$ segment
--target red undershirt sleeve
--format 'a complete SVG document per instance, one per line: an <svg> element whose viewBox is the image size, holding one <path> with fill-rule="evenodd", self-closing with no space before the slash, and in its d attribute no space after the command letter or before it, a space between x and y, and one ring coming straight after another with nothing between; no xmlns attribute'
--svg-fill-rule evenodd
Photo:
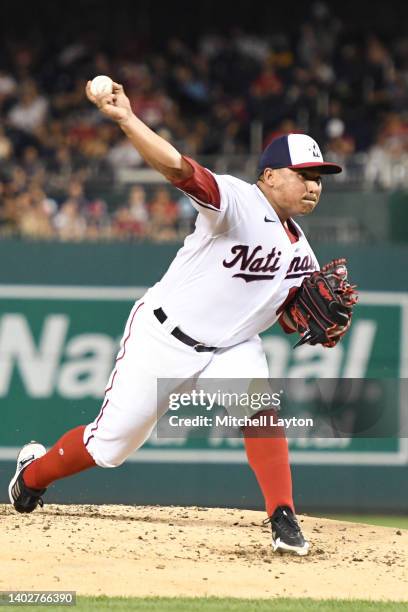
<svg viewBox="0 0 408 612"><path fill-rule="evenodd" d="M216 180L212 173L197 162L189 157L183 156L183 159L192 167L193 171L192 175L188 178L180 181L172 181L173 185L187 194L199 205L214 210L220 210L221 202L221 197L219 188Z"/></svg>

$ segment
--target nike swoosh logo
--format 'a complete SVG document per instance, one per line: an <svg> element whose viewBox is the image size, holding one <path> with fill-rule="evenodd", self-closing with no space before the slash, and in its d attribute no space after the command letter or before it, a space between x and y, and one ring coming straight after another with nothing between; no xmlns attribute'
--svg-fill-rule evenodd
<svg viewBox="0 0 408 612"><path fill-rule="evenodd" d="M275 222L275 220L270 219L265 216L264 219L265 222Z"/></svg>
<svg viewBox="0 0 408 612"><path fill-rule="evenodd" d="M22 467L27 463L33 460L34 459L34 455L31 456L25 459L20 461L19 463L20 467Z"/></svg>

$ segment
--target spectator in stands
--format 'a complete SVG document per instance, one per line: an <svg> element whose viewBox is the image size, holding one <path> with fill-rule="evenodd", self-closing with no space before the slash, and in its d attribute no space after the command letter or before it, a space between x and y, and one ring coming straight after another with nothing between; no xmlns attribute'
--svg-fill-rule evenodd
<svg viewBox="0 0 408 612"><path fill-rule="evenodd" d="M152 200L150 204L150 211L149 234L150 239L160 242L171 241L177 240L178 236L177 230L178 214L178 209L177 205L170 197L169 190L165 187L160 187L155 192Z"/></svg>
<svg viewBox="0 0 408 612"><path fill-rule="evenodd" d="M4 108L8 101L15 93L17 89L17 83L14 77L10 73L5 70L0 68L0 108Z"/></svg>
<svg viewBox="0 0 408 612"><path fill-rule="evenodd" d="M69 198L62 205L54 220L54 225L56 229L57 235L62 241L76 241L83 240L86 235L86 222L84 216L81 214L78 202Z"/></svg>
<svg viewBox="0 0 408 612"><path fill-rule="evenodd" d="M49 104L45 96L39 94L37 84L32 80L27 80L20 85L19 96L17 103L11 109L8 115L8 119L11 126L23 131L35 134L38 129L42 126L46 118Z"/></svg>
<svg viewBox="0 0 408 612"><path fill-rule="evenodd" d="M128 203L130 214L133 219L140 224L143 234L146 230L146 228L149 218L148 206L146 198L146 192L144 188L140 185L136 185L131 188L129 195Z"/></svg>
<svg viewBox="0 0 408 612"><path fill-rule="evenodd" d="M62 145L55 149L55 155L48 161L47 172L47 179L50 190L54 192L63 199L68 190L70 183L75 175L76 169L76 165L74 161L74 157L71 150L68 146L62 144Z"/></svg>
<svg viewBox="0 0 408 612"><path fill-rule="evenodd" d="M86 204L85 214L86 226L86 239L90 240L109 239L111 236L111 223L106 202L101 199L97 199Z"/></svg>
<svg viewBox="0 0 408 612"><path fill-rule="evenodd" d="M163 124L164 120L165 114L171 105L171 100L162 89L155 84L150 74L146 74L143 80L137 89L129 89L129 98L135 113L151 128L157 128Z"/></svg>
<svg viewBox="0 0 408 612"><path fill-rule="evenodd" d="M119 171L123 168L134 168L143 164L143 160L127 137L120 137L118 141L112 146L107 155L107 160L115 172Z"/></svg>
<svg viewBox="0 0 408 612"><path fill-rule="evenodd" d="M22 168L26 174L28 180L32 180L35 179L39 182L43 183L45 176L45 165L40 157L39 153L38 148L32 145L28 145L30 146L25 147L22 154L21 165Z"/></svg>
<svg viewBox="0 0 408 612"><path fill-rule="evenodd" d="M84 193L84 187L82 183L78 180L72 179L68 186L67 202L75 203L77 207L79 212L85 212L88 203L88 199L86 197Z"/></svg>
<svg viewBox="0 0 408 612"><path fill-rule="evenodd" d="M15 198L8 196L5 193L2 197L2 201L0 207L0 225L1 235L6 237L19 235L19 227L18 216Z"/></svg>
<svg viewBox="0 0 408 612"><path fill-rule="evenodd" d="M21 166L15 165L11 171L10 179L7 184L7 191L10 196L22 194L27 188L28 186L28 178L25 172Z"/></svg>
<svg viewBox="0 0 408 612"><path fill-rule="evenodd" d="M408 166L408 124L398 113L388 113L384 118L383 122L379 130L375 141L368 154L368 160L365 171L365 178L369 186L378 185L383 188L388 189L399 187L408 188L408 174L406 170Z"/></svg>
<svg viewBox="0 0 408 612"><path fill-rule="evenodd" d="M6 135L2 126L0 126L0 162L1 166L0 171L0 175L3 175L8 172L6 171L5 166L10 167L10 163L12 159L14 152L13 145L10 139Z"/></svg>
<svg viewBox="0 0 408 612"><path fill-rule="evenodd" d="M130 211L129 206L125 205L119 207L115 212L113 217L112 232L113 237L120 240L140 238L144 236L146 229L144 225L138 221L135 220Z"/></svg>
<svg viewBox="0 0 408 612"><path fill-rule="evenodd" d="M19 232L21 237L33 239L51 239L54 235L54 230L51 219L53 211L55 210L56 204L49 200L41 189L37 188L33 188L32 190L22 194L19 197L19 204L20 208L19 217Z"/></svg>

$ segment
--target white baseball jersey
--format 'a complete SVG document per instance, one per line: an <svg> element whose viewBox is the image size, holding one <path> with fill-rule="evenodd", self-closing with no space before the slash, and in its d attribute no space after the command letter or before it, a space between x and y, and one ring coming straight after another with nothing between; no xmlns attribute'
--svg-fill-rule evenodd
<svg viewBox="0 0 408 612"><path fill-rule="evenodd" d="M285 300L291 287L297 286L318 267L316 259L301 229L293 223L292 229L298 237L293 243L272 207L258 187L233 177L214 175L189 159L194 169L193 177L182 183L183 190L190 195L193 204L199 212L194 233L188 237L164 277L135 304L129 316L114 369L107 385L104 401L98 416L84 430L84 443L97 464L102 467L113 467L120 464L149 437L160 415L168 408L166 393L178 389L180 381L192 381L197 387L204 388L214 379L239 379L240 388L254 379L269 378L268 364L258 334L276 321L278 308ZM198 352L170 334L176 326L198 342L220 348L212 352ZM161 324L152 311L161 307L168 318ZM157 384L159 378L168 384L161 397Z"/></svg>
<svg viewBox="0 0 408 612"><path fill-rule="evenodd" d="M291 287L299 286L305 277L318 268L318 262L300 227L292 222L298 235L297 242L292 243L278 216L258 186L228 175L213 175L220 191L219 207L190 196L193 204L199 212L194 233L188 236L163 278L148 293L146 297L155 307L162 307L173 324L195 339L210 346L227 347L248 339L271 326L278 319L277 310L286 298Z"/></svg>

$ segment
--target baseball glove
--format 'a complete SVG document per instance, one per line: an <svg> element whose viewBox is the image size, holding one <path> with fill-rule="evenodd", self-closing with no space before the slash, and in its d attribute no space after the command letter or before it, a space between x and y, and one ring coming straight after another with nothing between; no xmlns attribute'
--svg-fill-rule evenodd
<svg viewBox="0 0 408 612"><path fill-rule="evenodd" d="M320 271L313 272L311 276L304 279L302 284L296 292L294 298L285 305L283 311L284 320L287 326L302 335L300 339L293 348L307 343L313 345L320 344L326 347L335 346L344 335L351 325L352 309L358 298L355 285L351 285L347 279L346 259L336 259L325 265Z"/></svg>

